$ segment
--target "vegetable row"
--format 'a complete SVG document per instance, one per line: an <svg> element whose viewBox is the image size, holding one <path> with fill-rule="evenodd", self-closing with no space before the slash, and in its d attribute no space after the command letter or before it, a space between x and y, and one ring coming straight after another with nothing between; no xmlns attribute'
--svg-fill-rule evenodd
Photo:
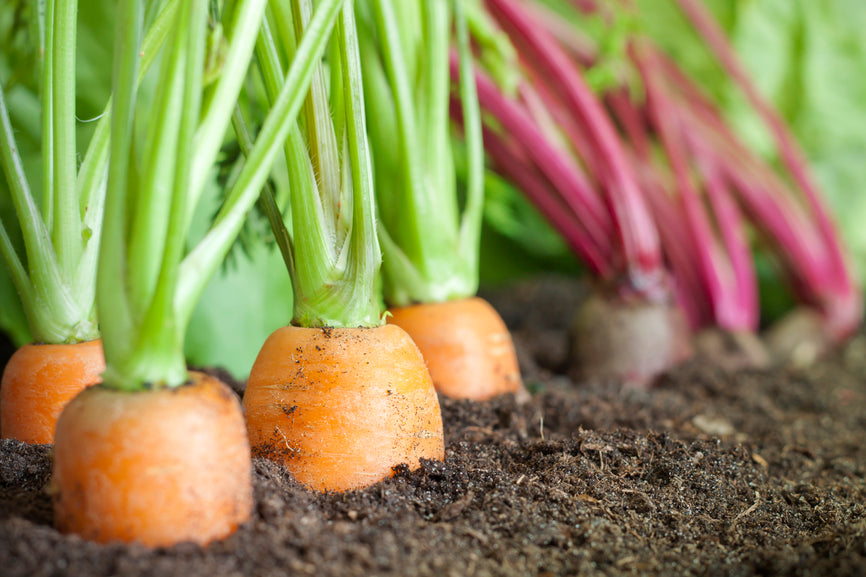
<svg viewBox="0 0 866 577"><path fill-rule="evenodd" d="M514 345L501 317L477 294L485 184L493 171L520 189L559 230L600 287L577 316L576 356L585 375L644 383L691 354L691 331L711 325L736 333L756 330L758 315L746 221L767 237L829 341L844 339L859 325L862 301L817 190L783 124L755 93L709 16L694 2L680 1L777 134L791 178L781 176L744 147L700 91L650 41L638 36L625 40L628 66L600 93L586 82L598 55L577 30L562 26L546 3L511 0L163 0L122 0L117 9L111 97L84 151L76 138L76 0L48 0L29 4L40 44L41 155L39 175L27 173L4 91L0 86L0 158L17 221L0 223L0 248L35 340L19 349L6 366L0 391L2 437L55 445L54 502L57 528L103 543L116 540L162 546L188 540L203 544L228 535L252 515L251 454L282 461L299 481L315 490L340 491L366 486L391 474L396 465L445 458L438 394L476 399L523 391ZM224 383L187 368L182 346L195 303L235 242L251 209L265 214L292 282L293 319L266 340L251 370L242 405ZM194 243L189 232L205 188L215 173L221 174L222 202L203 237ZM611 5L577 0L571 8L612 18ZM641 81L645 98L634 98L630 81Z"/></svg>

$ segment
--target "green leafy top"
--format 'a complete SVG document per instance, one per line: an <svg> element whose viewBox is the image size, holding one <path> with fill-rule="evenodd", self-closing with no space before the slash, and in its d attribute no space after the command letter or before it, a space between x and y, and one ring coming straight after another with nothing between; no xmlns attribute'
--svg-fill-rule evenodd
<svg viewBox="0 0 866 577"><path fill-rule="evenodd" d="M347 2L343 8L330 44L327 65L317 65L298 123L290 132L284 150L289 176L292 234L286 229L272 190L265 188L264 205L291 277L294 290L294 324L306 327L358 327L379 325L382 321L377 282L381 256L375 225L375 211L357 37L353 3ZM310 31L311 0L293 0L290 12L275 2L265 20L258 40L257 55L267 99L273 100L275 94L289 81L282 76L281 60L295 55L298 37ZM249 139L246 116L239 109L235 124L242 146Z"/></svg>
<svg viewBox="0 0 866 577"><path fill-rule="evenodd" d="M183 254L191 216L215 162L246 75L265 7L265 0L240 0L225 8L223 18L227 41L216 80L205 89L205 75L213 72L207 65L207 0L189 0L171 22L170 41L161 59L157 92L150 110L139 101L135 78L141 62L140 32L143 19L141 0L125 0L119 9L111 125L111 158L97 284L107 369L104 378L105 385L130 390L151 386L176 386L187 380L182 342L195 302L230 247L269 174L278 151L297 119L316 64L321 58L342 0L322 0L295 52L283 85L241 170L208 232L189 252ZM132 136L137 115L147 118L147 140L139 145Z"/></svg>
<svg viewBox="0 0 866 577"><path fill-rule="evenodd" d="M467 20L463 1L419 0L407 1L371 0L360 3L359 31L364 62L364 79L372 154L374 162L377 201L381 219L379 231L384 253L384 294L389 305L405 305L415 302L437 302L474 295L478 284L478 250L483 201L483 151L479 113L470 56ZM449 123L451 62L448 54L453 28L456 32L459 55L458 66L468 162L465 206L460 214Z"/></svg>

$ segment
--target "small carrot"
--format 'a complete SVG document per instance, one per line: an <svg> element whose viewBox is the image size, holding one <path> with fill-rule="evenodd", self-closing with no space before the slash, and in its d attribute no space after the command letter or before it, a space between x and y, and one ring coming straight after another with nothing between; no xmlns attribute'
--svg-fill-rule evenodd
<svg viewBox="0 0 866 577"><path fill-rule="evenodd" d="M73 344L26 345L18 349L6 365L0 386L0 437L32 443L47 444L53 443L57 419L64 406L77 394L87 387L101 382L101 374L105 368L101 340L96 340Z"/></svg>
<svg viewBox="0 0 866 577"><path fill-rule="evenodd" d="M472 67L466 14L468 2L420 2L416 0L367 0L369 14L362 27L365 85L377 198L381 216L379 229L383 250L383 292L391 315L389 321L404 328L415 340L424 355L437 390L444 395L480 400L519 390L522 386L512 339L497 312L477 298L479 242L483 203L483 149L480 114ZM463 207L458 197L453 145L448 119L452 91L460 91L461 97L467 182ZM456 36L459 64L459 81L452 87L449 78L451 36Z"/></svg>
<svg viewBox="0 0 866 577"><path fill-rule="evenodd" d="M250 455L243 418L237 398L227 386L214 378L200 373L190 372L191 383L177 387L130 393L101 386L92 387L72 400L59 419L54 472L55 525L63 532L71 532L97 542L138 541L147 546L164 546L188 540L203 544L227 536L246 520L252 505Z"/></svg>
<svg viewBox="0 0 866 577"><path fill-rule="evenodd" d="M437 391L449 397L485 400L501 394L518 392L522 383L511 336L501 317L488 302L478 297L442 302L391 308L388 322L401 327L412 337L424 356Z"/></svg>
<svg viewBox="0 0 866 577"><path fill-rule="evenodd" d="M244 403L253 453L284 462L297 480L313 489L323 491L341 491L370 485L390 475L395 464L407 464L412 470L420 466L420 459L442 460L444 456L442 421L437 398L420 352L403 330L390 324L378 327L341 329L285 327L272 334L263 347L248 380Z"/></svg>
<svg viewBox="0 0 866 577"><path fill-rule="evenodd" d="M381 258L375 225L375 216L353 2L345 2L332 42L330 83L325 83L324 67L318 67L305 104L305 120L286 142L286 159L291 171L291 210L294 238L290 237L272 197L265 190L265 201L274 207L268 212L294 286L294 325L277 330L267 339L251 370L244 398L252 452L285 464L298 480L316 491L340 491L368 486L392 474L393 467L404 464L417 469L421 459L444 459L444 445L441 415L435 389L418 348L401 328L383 323L377 279ZM294 27L272 26L276 34L262 33L259 62L269 94L284 84L277 56L310 31L303 15L313 6L311 0L292 1ZM236 131L244 147L246 121L236 114Z"/></svg>

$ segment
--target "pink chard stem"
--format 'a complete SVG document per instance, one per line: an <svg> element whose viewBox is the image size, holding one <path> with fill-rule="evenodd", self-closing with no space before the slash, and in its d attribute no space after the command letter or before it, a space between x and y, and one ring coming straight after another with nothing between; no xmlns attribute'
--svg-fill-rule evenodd
<svg viewBox="0 0 866 577"><path fill-rule="evenodd" d="M822 272L829 276L818 286L807 286L813 293L810 298L823 312L832 335L840 339L850 335L860 324L862 317L862 295L850 271L847 256L844 252L832 219L809 169L804 155L779 114L759 92L740 61L721 28L706 7L699 0L677 0L681 8L705 39L708 45L726 70L739 86L773 135L782 159L792 178L803 194L823 241L825 257L829 260L829 265Z"/></svg>
<svg viewBox="0 0 866 577"><path fill-rule="evenodd" d="M605 191L622 245L627 277L633 291L649 299L666 299L667 289L658 234L613 125L572 60L551 35L515 0L487 0L486 7L510 37L521 54L536 71L546 76L582 124L595 148L595 156L598 160L597 177Z"/></svg>

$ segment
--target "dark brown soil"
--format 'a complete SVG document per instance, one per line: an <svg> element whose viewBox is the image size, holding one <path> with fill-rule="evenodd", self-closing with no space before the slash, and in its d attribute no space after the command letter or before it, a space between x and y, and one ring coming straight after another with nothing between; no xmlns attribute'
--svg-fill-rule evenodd
<svg viewBox="0 0 866 577"><path fill-rule="evenodd" d="M396 476L364 491L319 496L302 489L280 465L255 460L255 518L227 540L204 549L189 544L151 552L137 546L98 546L53 530L48 487L51 448L4 441L0 447L0 574L7 576L151 576L414 575L866 575L866 337L858 337L829 359L804 368L727 373L697 359L669 374L652 391L626 390L603 383L575 385L565 377L566 324L581 292L571 282L548 281L488 295L514 331L531 399L521 406L510 397L480 404L442 400L448 454L444 463L427 463L417 472L398 471Z"/></svg>

